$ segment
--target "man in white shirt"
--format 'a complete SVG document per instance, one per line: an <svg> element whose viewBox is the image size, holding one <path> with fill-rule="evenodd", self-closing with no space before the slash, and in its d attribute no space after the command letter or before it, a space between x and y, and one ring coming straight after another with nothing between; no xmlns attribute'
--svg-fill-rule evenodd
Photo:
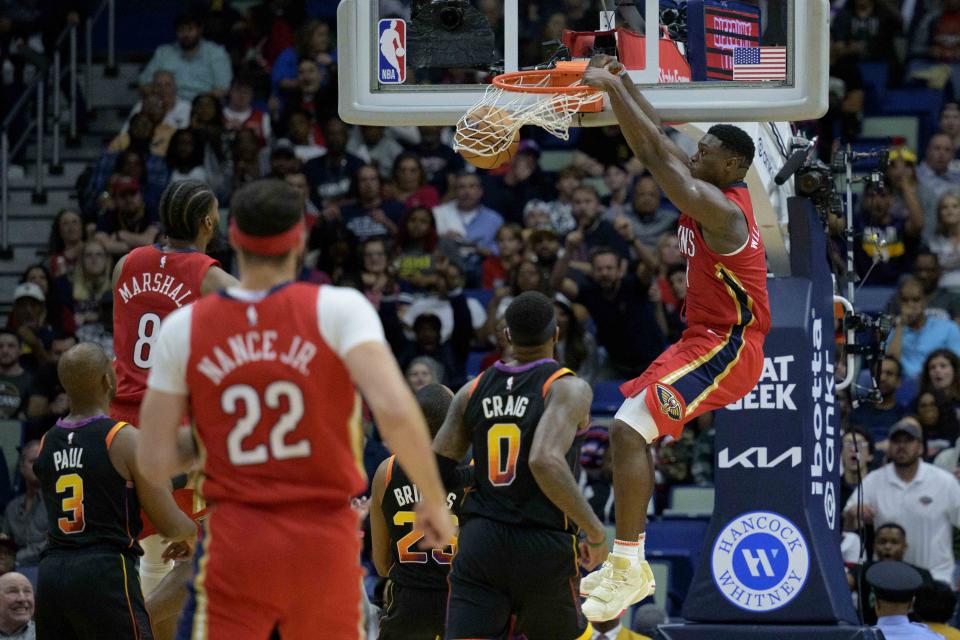
<svg viewBox="0 0 960 640"><path fill-rule="evenodd" d="M955 564L952 542L952 528L960 525L960 485L953 476L940 468L922 461L924 447L919 423L912 417L905 417L890 428L888 455L892 462L868 474L863 483L863 517L867 524L901 523L911 543L902 559L906 562L929 570L935 579L950 584ZM845 511L855 523L859 488L848 500Z"/></svg>
<svg viewBox="0 0 960 640"><path fill-rule="evenodd" d="M461 173L455 180L455 199L433 208L437 233L441 238L450 238L458 243L468 273L478 272L483 257L497 254L496 234L503 222L502 215L482 204L483 190L479 177L472 173Z"/></svg>
<svg viewBox="0 0 960 640"><path fill-rule="evenodd" d="M191 118L191 105L190 101L178 98L176 81L172 72L161 69L154 73L151 85L147 85L149 89L155 91L162 101L165 112L163 123L177 129L189 127ZM133 107L124 126L123 131L127 129L131 117L143 109L143 100L139 100Z"/></svg>

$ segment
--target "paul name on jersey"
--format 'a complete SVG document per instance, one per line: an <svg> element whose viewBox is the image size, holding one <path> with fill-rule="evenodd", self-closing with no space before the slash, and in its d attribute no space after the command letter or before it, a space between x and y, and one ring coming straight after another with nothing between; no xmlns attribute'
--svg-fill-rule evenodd
<svg viewBox="0 0 960 640"><path fill-rule="evenodd" d="M300 336L284 337L290 343L281 345L276 344L279 336L276 330L249 331L228 337L224 344L213 346L209 353L198 359L196 369L217 386L227 375L246 364L264 361L272 362L278 360L306 377L310 375L309 365L317 354L318 349L315 343Z"/></svg>
<svg viewBox="0 0 960 640"><path fill-rule="evenodd" d="M72 448L53 452L54 467L57 472L67 468L82 469L83 467L82 461L83 447L78 448Z"/></svg>
<svg viewBox="0 0 960 640"><path fill-rule="evenodd" d="M178 308L182 307L186 300L190 299L193 294L192 289L188 288L181 294L185 285L173 276L157 272L136 274L123 283L117 283L117 290L124 304L128 303L133 298L142 293L155 292L170 298Z"/></svg>

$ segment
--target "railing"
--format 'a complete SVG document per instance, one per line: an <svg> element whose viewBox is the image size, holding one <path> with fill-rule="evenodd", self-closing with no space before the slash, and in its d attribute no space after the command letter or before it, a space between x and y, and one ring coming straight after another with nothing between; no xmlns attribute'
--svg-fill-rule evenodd
<svg viewBox="0 0 960 640"><path fill-rule="evenodd" d="M63 113L62 86L65 75L69 84L68 93L69 111L67 144L71 146L78 144L77 113L79 103L78 82L78 23L68 23L54 42L52 60L37 72L20 97L8 112L0 127L0 258L10 258L12 254L9 235L9 171L12 157L16 157L35 131L34 186L31 201L36 204L46 203L47 199L44 183L45 170L54 176L63 173L61 158L64 141L61 136ZM107 15L107 75L116 75L115 48L115 0L102 0L99 6L87 19L85 25L85 93L89 100L91 94L92 62L92 39L94 26L106 9ZM52 96L51 133L52 156L49 167L44 168L45 120L48 95ZM10 130L22 117L30 121L18 131ZM67 49L67 66L63 68L63 51L65 42L69 43Z"/></svg>

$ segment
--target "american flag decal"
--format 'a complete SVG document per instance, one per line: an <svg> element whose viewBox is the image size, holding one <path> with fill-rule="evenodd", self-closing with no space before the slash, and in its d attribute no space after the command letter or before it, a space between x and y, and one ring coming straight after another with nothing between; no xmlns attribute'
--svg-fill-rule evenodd
<svg viewBox="0 0 960 640"><path fill-rule="evenodd" d="M736 47L733 53L733 81L757 81L784 80L786 76L786 62L787 56L785 47Z"/></svg>

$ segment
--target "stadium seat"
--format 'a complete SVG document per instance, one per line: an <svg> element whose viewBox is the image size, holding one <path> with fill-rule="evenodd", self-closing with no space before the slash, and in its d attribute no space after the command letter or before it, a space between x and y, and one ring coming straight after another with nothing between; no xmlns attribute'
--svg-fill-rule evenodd
<svg viewBox="0 0 960 640"><path fill-rule="evenodd" d="M915 378L903 376L901 384L896 393L896 397L897 401L903 404L908 404L912 402L919 392L919 381Z"/></svg>
<svg viewBox="0 0 960 640"><path fill-rule="evenodd" d="M937 129L939 114L944 98L944 92L940 90L915 88L911 89L893 89L888 92L883 104L882 113L893 115L913 114L918 116L920 120L920 139L926 141Z"/></svg>
<svg viewBox="0 0 960 640"><path fill-rule="evenodd" d="M664 516L708 516L714 511L715 487L693 486L681 486L671 487L669 506L664 512Z"/></svg>
<svg viewBox="0 0 960 640"><path fill-rule="evenodd" d="M671 588L671 563L658 560L649 562L656 584L656 590L653 599L653 603L659 608L667 610L668 606L668 595Z"/></svg>
<svg viewBox="0 0 960 640"><path fill-rule="evenodd" d="M608 381L596 383L593 388L594 394L591 410L592 414L605 414L612 415L618 410L624 399L619 389L623 381Z"/></svg>
<svg viewBox="0 0 960 640"><path fill-rule="evenodd" d="M856 307L859 312L868 313L878 313L885 310L890 300L896 291L896 287L874 286L864 286L856 292Z"/></svg>
<svg viewBox="0 0 960 640"><path fill-rule="evenodd" d="M859 64L859 68L863 81L865 92L865 106L867 111L874 111L882 104L886 91L889 79L889 68L886 63L878 62L866 62Z"/></svg>

